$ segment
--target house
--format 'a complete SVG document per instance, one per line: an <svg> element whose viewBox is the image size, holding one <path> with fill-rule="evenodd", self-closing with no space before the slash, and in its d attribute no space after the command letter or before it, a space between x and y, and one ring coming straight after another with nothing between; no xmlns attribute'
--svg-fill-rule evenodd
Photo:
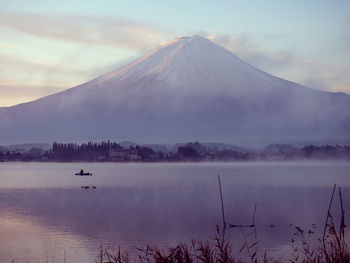
<svg viewBox="0 0 350 263"><path fill-rule="evenodd" d="M140 157L137 150L135 149L110 149L109 152L109 159L112 161L133 161L140 160Z"/></svg>

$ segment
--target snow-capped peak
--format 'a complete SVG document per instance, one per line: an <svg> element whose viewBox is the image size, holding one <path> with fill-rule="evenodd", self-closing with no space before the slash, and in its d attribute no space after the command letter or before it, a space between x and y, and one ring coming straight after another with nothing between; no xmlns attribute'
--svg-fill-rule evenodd
<svg viewBox="0 0 350 263"><path fill-rule="evenodd" d="M193 36L191 37L181 37L167 43L160 48L129 64L121 68L104 75L98 79L99 85L103 86L110 85L107 83L114 82L125 81L128 79L136 80L146 77L161 80L170 85L189 84L193 87L204 84L208 84L208 80L218 82L224 82L222 86L229 87L227 86L237 87L247 81L251 87L251 75L254 74L254 78L266 78L266 74L249 65L232 53L204 38L199 36Z"/></svg>

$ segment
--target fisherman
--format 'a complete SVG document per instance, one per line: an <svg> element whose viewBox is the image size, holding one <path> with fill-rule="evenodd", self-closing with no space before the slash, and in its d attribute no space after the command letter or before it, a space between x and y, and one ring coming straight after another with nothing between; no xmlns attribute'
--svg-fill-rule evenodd
<svg viewBox="0 0 350 263"><path fill-rule="evenodd" d="M83 173L84 175L84 172L82 168L80 171L81 176Z"/></svg>

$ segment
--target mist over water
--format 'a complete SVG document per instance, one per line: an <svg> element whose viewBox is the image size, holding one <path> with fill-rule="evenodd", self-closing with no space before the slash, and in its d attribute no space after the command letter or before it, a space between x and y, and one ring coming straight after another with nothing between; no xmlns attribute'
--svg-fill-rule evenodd
<svg viewBox="0 0 350 263"><path fill-rule="evenodd" d="M77 262L93 262L101 244L105 246L130 248L148 243L164 246L196 238L209 239L213 237L215 232L215 224L221 224L221 215L217 173L221 176L226 217L227 223L244 225L251 224L254 205L257 201L256 226L261 249L273 253L282 253L292 237L295 225L308 229L314 224L317 228L312 229L317 233L322 230L333 184L336 183L343 188L343 199L346 212L350 207L350 182L349 178L350 164L345 162L304 162L290 163L210 163L144 164L134 163L126 164L102 163L22 164L0 164L0 232L5 241L0 243L0 261L10 261L14 258L32 261L66 257ZM238 250L243 242L242 229L231 229L228 232ZM82 168L94 174L86 178L73 175ZM335 217L339 211L338 203L334 201L333 210ZM350 221L347 217L345 224L349 225ZM243 229L248 235L251 230ZM81 186L91 186L82 190Z"/></svg>

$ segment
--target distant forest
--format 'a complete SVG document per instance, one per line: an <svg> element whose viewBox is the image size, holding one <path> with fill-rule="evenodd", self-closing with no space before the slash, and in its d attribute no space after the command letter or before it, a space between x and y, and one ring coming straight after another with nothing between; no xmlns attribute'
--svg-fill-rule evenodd
<svg viewBox="0 0 350 263"><path fill-rule="evenodd" d="M117 143L108 141L104 141L99 143L90 142L81 144L71 143L60 143L54 142L51 149L45 150L41 148L33 147L28 150L24 151L13 149L0 148L0 162L26 161L55 162L176 162L191 161L195 162L204 161L236 161L240 162L249 161L267 161L310 160L345 160L350 161L350 146L342 145L324 145L320 146L312 145L297 147L287 144L272 144L260 150L249 149L235 146L219 147L215 145L208 145L197 142L180 145L169 151L159 146L145 146L135 145L123 146Z"/></svg>

